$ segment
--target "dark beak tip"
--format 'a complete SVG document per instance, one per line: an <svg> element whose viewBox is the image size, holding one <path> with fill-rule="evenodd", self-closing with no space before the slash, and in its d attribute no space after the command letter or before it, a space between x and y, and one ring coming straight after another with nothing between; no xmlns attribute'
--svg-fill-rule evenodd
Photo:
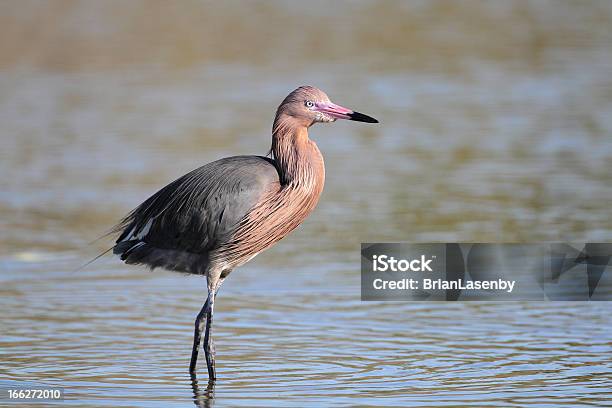
<svg viewBox="0 0 612 408"><path fill-rule="evenodd" d="M363 114L359 112L353 111L352 113L348 115L350 118L350 120L369 123L378 123L380 122L376 119L370 116Z"/></svg>

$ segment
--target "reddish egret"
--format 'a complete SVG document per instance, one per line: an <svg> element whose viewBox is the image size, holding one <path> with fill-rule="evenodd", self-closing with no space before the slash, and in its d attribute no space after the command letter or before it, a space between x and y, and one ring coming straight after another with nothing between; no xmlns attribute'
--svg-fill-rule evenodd
<svg viewBox="0 0 612 408"><path fill-rule="evenodd" d="M332 103L325 93L314 87L302 86L290 93L277 109L272 132L271 158L260 156L239 156L224 158L203 166L181 177L160 190L126 216L114 231L121 233L113 249L126 264L143 264L152 268L160 267L170 270L206 276L208 289L206 301L196 318L190 372L195 373L202 332L204 336L203 346L210 380L215 380L215 351L211 331L215 297L222 283L234 268L242 265L284 237L301 224L315 207L323 188L325 175L323 159L317 145L308 138L308 128L316 122L334 122L337 118L378 124L374 118Z"/></svg>

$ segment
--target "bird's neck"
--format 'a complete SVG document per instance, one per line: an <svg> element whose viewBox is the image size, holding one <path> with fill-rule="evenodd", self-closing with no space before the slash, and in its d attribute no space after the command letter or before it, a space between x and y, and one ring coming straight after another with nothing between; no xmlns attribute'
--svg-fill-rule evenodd
<svg viewBox="0 0 612 408"><path fill-rule="evenodd" d="M305 185L322 183L324 179L324 168L322 155L314 142L309 139L308 134L308 125L299 122L287 115L281 114L276 117L273 128L272 143L271 149L273 156L277 163L281 180L281 184L285 185L294 184Z"/></svg>

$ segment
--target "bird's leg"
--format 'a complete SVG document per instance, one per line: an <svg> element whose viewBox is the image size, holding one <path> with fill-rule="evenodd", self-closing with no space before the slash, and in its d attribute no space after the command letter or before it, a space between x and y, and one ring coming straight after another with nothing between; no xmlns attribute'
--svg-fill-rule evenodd
<svg viewBox="0 0 612 408"><path fill-rule="evenodd" d="M205 335L203 348L204 346L205 355L209 377L209 381L216 381L215 358L215 352L214 343L212 337L212 326L214 306L215 293L214 289L209 291L208 304L209 307L207 315Z"/></svg>
<svg viewBox="0 0 612 408"><path fill-rule="evenodd" d="M190 373L195 374L196 370L197 361L202 334L204 327L206 323L209 306L209 296L204 305L198 314L195 321L194 340L191 358L190 367Z"/></svg>

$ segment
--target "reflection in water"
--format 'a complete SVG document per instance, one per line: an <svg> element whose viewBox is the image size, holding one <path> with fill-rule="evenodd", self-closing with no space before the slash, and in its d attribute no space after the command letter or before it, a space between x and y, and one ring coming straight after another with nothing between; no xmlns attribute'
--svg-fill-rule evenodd
<svg viewBox="0 0 612 408"><path fill-rule="evenodd" d="M208 408L214 406L214 401L215 381L208 381L205 389L201 388L198 381L196 373L191 373L190 376L193 390L194 400L195 405L201 408Z"/></svg>
<svg viewBox="0 0 612 408"><path fill-rule="evenodd" d="M611 395L612 314L608 303L412 303L359 301L359 243L379 241L463 242L609 242L612 238L612 120L612 52L612 4L608 1L573 2L368 2L312 2L247 2L238 7L229 3L113 2L5 2L0 5L0 305L0 382L33 382L65 387L68 405L167 407L213 403L231 406L263 406L370 405L483 405L604 405ZM219 381L214 388L186 378L195 315L207 293L205 279L128 267L107 256L80 272L68 272L111 245L101 240L89 253L83 247L151 193L191 169L226 155L265 153L270 145L270 116L280 98L300 84L319 85L333 99L375 116L382 124L374 129L343 122L331 127L315 126L310 133L326 159L326 187L317 209L296 233L229 276L218 303L219 325L216 332Z"/></svg>

